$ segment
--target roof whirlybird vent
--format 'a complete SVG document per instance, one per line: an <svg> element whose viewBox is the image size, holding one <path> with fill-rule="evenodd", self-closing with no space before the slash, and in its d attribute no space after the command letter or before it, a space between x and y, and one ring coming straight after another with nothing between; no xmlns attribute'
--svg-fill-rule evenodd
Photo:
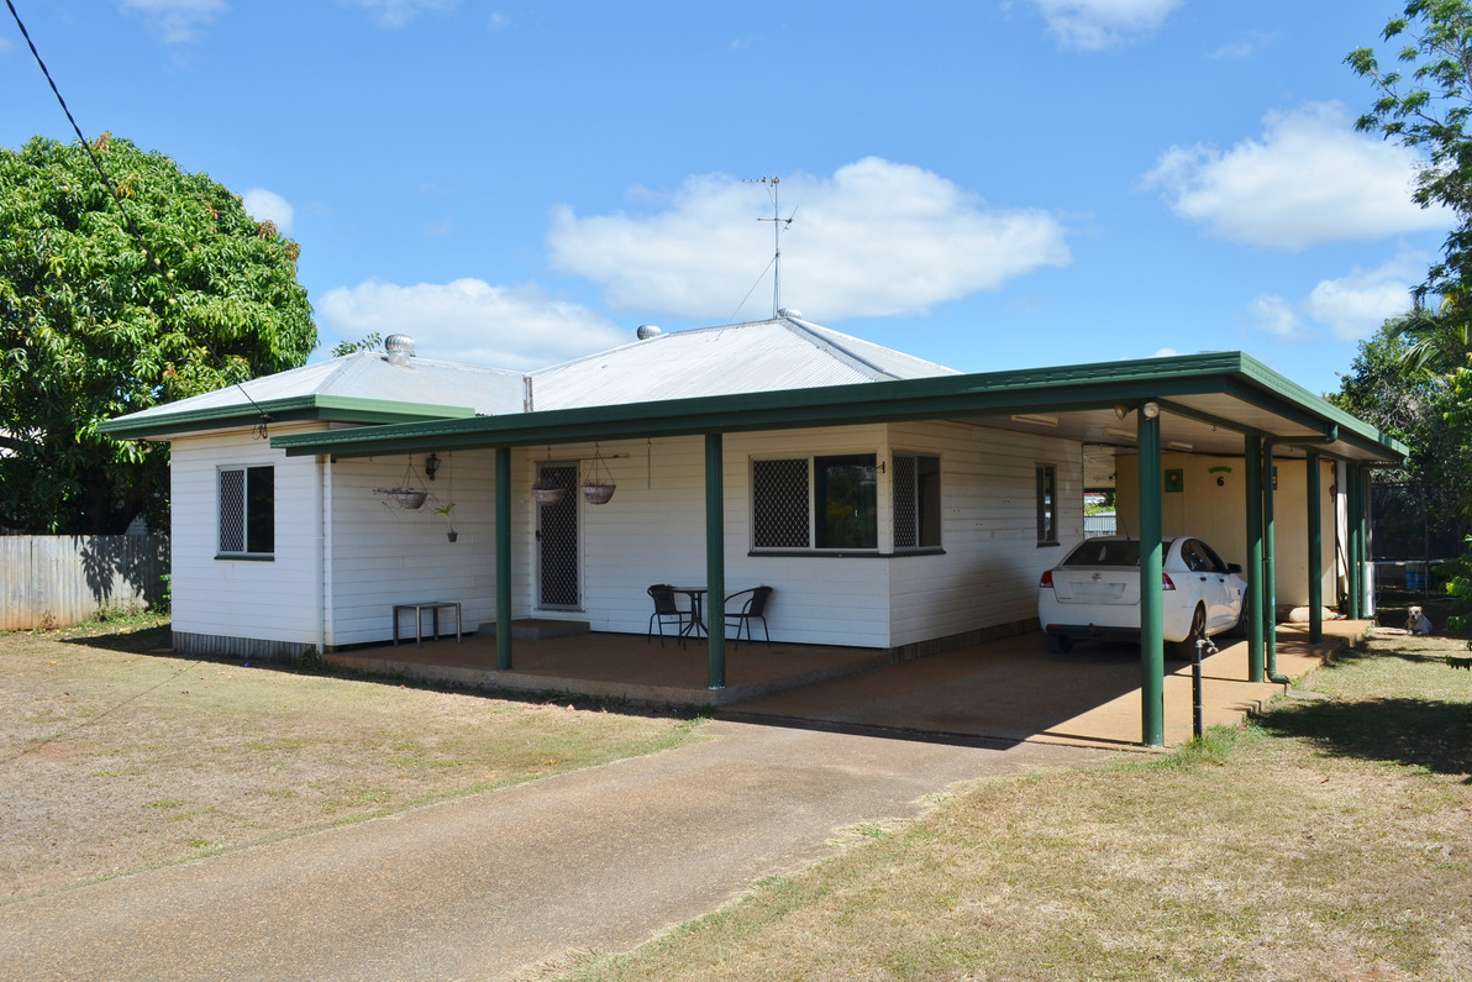
<svg viewBox="0 0 1472 982"><path fill-rule="evenodd" d="M661 328L654 324L642 324L637 327L636 332L636 338L641 341L648 340L658 336L663 333Z"/></svg>
<svg viewBox="0 0 1472 982"><path fill-rule="evenodd" d="M406 364L415 354L415 343L413 337L405 334L392 334L387 337L384 343L387 360L392 364L401 366Z"/></svg>

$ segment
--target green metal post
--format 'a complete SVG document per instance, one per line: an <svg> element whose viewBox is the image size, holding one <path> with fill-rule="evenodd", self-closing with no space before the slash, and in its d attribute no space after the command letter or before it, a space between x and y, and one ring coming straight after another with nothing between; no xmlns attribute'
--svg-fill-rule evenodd
<svg viewBox="0 0 1472 982"><path fill-rule="evenodd" d="M1308 604L1309 608L1309 641L1315 644L1323 639L1322 558L1321 461L1318 452L1309 451L1306 460Z"/></svg>
<svg viewBox="0 0 1472 982"><path fill-rule="evenodd" d="M1362 594L1360 579L1362 570L1361 565L1360 484L1358 465L1350 464L1347 468L1347 519L1346 523L1348 536L1348 617L1357 620L1361 615L1360 603Z"/></svg>
<svg viewBox="0 0 1472 982"><path fill-rule="evenodd" d="M511 548L511 451L509 447L497 447L495 459L496 552L496 576L497 668L502 671L512 669Z"/></svg>
<svg viewBox="0 0 1472 982"><path fill-rule="evenodd" d="M1373 606L1373 582L1371 573L1373 566L1372 544L1370 527L1372 467L1363 464L1360 469L1361 485L1358 515L1360 523L1360 569L1358 598L1361 618L1371 618Z"/></svg>
<svg viewBox="0 0 1472 982"><path fill-rule="evenodd" d="M1149 746L1163 745L1164 711L1163 693L1164 659L1162 577L1162 479L1159 417L1149 418L1142 408L1137 414L1137 436L1139 479L1140 593L1140 634L1142 685L1142 741Z"/></svg>
<svg viewBox="0 0 1472 982"><path fill-rule="evenodd" d="M1248 434L1244 438L1247 554L1243 569L1247 579L1246 620L1249 648L1249 681L1261 683L1264 679L1263 616L1262 576L1263 566L1262 522L1262 442L1260 437Z"/></svg>
<svg viewBox="0 0 1472 982"><path fill-rule="evenodd" d="M721 433L708 433L705 437L707 604L705 618L708 635L708 688L723 689L726 683L724 632L725 623L724 612L725 589L723 507L723 442Z"/></svg>
<svg viewBox="0 0 1472 982"><path fill-rule="evenodd" d="M1276 680L1277 675L1276 650L1277 604L1276 581L1274 457L1274 440L1268 439L1263 441L1263 469L1260 477L1262 489L1262 533L1263 571L1262 606L1265 673L1268 680Z"/></svg>

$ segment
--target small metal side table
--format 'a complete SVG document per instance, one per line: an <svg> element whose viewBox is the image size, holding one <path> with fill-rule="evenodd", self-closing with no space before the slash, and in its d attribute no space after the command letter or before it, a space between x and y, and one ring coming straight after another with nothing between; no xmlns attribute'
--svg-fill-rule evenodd
<svg viewBox="0 0 1472 982"><path fill-rule="evenodd" d="M462 638L463 619L461 601L428 601L426 602L398 604L393 605L393 642L396 647L400 643L399 624L400 612L410 610L414 611L416 620L416 646L422 645L422 614L427 608L432 614L433 640L440 639L440 624L439 613L441 609L453 608L456 616L455 638L458 644Z"/></svg>

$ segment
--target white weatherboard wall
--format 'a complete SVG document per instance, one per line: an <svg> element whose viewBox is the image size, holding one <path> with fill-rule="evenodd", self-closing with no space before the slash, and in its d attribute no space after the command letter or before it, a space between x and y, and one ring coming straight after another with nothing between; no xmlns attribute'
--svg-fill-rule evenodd
<svg viewBox="0 0 1472 982"><path fill-rule="evenodd" d="M890 592L890 646L898 646L1026 620L1037 615L1037 583L1043 571L1055 565L1083 536L1083 463L1081 442L952 422L891 423L887 437L892 452L938 453L941 461L942 555L897 556L889 562ZM1042 463L1057 467L1057 503L1059 546L1041 547L1037 544L1035 467Z"/></svg>
<svg viewBox="0 0 1472 982"><path fill-rule="evenodd" d="M653 605L646 591L650 584L705 585L706 579L704 500L704 442L702 437L608 442L598 445L618 488L610 504L593 507L579 496L583 611L544 611L536 608L536 507L528 494L539 461L549 459L546 447L519 450L514 456L514 562L519 574L514 594L515 615L588 620L594 630L644 634ZM750 459L761 456L861 453L884 455L884 427L866 426L727 434L724 439L724 519L727 593L764 584L776 590L767 614L773 641L881 647L889 645L888 562L874 557L778 556L750 555ZM592 473L593 444L552 446L549 458L555 462L581 461L583 480ZM882 481L879 496L881 544L888 539L888 497Z"/></svg>
<svg viewBox="0 0 1472 982"><path fill-rule="evenodd" d="M249 638L298 644L318 644L320 637L320 494L318 461L313 457L288 458L250 429L181 437L171 440L172 631L228 638ZM272 561L218 559L217 471L222 466L274 464L275 518L275 555ZM294 427L271 427L272 435L323 428L318 424Z"/></svg>
<svg viewBox="0 0 1472 982"><path fill-rule="evenodd" d="M342 459L330 464L330 608L328 644L338 646L380 642L392 638L392 605L431 599L462 602L465 630L474 631L483 622L494 620L494 450L439 452L440 465L433 481L424 478L424 453L414 453L412 485L426 487L432 496L420 510L406 511L386 502L374 489L404 485L408 456ZM400 635L414 636L413 614L401 616ZM453 612L441 612L441 630L453 627ZM451 503L455 506L447 517L434 510ZM446 535L452 524L459 534L452 544ZM424 631L430 631L430 616L426 611Z"/></svg>

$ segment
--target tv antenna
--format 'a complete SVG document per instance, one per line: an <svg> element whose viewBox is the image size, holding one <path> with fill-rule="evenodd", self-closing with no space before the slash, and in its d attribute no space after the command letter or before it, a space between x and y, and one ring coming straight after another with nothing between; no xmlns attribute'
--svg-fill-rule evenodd
<svg viewBox="0 0 1472 982"><path fill-rule="evenodd" d="M767 186L772 203L773 211L772 217L758 217L758 222L772 222L774 233L774 253L772 261L773 277L773 294L772 317L777 319L781 307L780 296L780 274L781 236L782 232L789 229L794 219L797 208L785 219L780 216L779 187L781 181L780 177L772 176L753 179L748 179L748 183L759 183Z"/></svg>

